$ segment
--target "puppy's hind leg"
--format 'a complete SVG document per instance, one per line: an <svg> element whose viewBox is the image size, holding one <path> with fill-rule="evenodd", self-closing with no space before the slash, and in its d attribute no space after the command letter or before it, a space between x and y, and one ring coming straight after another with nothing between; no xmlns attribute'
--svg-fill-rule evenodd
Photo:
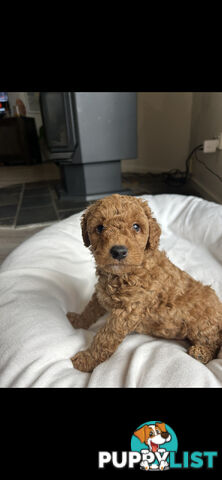
<svg viewBox="0 0 222 480"><path fill-rule="evenodd" d="M67 313L67 317L74 328L82 328L87 329L94 323L103 315L107 312L106 311L99 303L95 291L90 301L87 305L84 310L81 314L78 314L73 312L69 312Z"/></svg>
<svg viewBox="0 0 222 480"><path fill-rule="evenodd" d="M188 350L188 354L197 360L205 364L217 357L220 347L222 344L222 331L220 331L220 327L218 323L220 323L215 321L214 325L207 329L204 329L200 332L196 333L195 338L193 335L192 337L188 335L188 339L191 341L192 345ZM209 323L210 326L210 320Z"/></svg>

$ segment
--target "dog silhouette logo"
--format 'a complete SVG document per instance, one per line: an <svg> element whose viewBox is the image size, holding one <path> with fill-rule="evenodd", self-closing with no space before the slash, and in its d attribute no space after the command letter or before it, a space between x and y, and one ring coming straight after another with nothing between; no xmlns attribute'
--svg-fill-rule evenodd
<svg viewBox="0 0 222 480"><path fill-rule="evenodd" d="M134 451L140 452L142 456L142 460L140 463L140 469L145 470L168 470L170 467L170 452L176 452L178 448L178 444L177 437L172 428L165 423L160 421L149 421L139 426L134 432L131 439L131 450Z"/></svg>

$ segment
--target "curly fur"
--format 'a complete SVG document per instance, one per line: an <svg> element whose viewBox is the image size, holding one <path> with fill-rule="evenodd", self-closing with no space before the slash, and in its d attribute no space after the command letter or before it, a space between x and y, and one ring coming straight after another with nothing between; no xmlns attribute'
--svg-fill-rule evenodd
<svg viewBox="0 0 222 480"><path fill-rule="evenodd" d="M104 327L99 330L89 348L76 354L72 359L74 367L82 371L89 372L102 362L109 358L128 333L136 332L169 339L189 339L191 345L188 352L191 356L205 364L216 356L222 341L222 305L213 289L198 282L171 262L164 251L160 251L158 247L161 231L146 202L134 197L115 194L98 201L88 207L82 217L81 224L84 244L89 247L96 261L98 281L92 298L82 314L68 313L67 316L75 328L87 328L106 312L110 313ZM115 245L125 245L128 250L127 256L121 260L113 259L110 253L111 248ZM135 231L133 226L136 222L140 227L140 232ZM99 233L97 229L97 225L103 225L104 229Z"/></svg>

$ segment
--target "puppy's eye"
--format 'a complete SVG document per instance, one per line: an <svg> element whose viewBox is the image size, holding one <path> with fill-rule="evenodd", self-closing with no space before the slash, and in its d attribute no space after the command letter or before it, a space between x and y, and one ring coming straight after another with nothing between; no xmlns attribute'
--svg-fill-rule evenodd
<svg viewBox="0 0 222 480"><path fill-rule="evenodd" d="M98 225L96 228L96 232L100 234L100 232L101 234L104 229L104 226L102 225Z"/></svg>
<svg viewBox="0 0 222 480"><path fill-rule="evenodd" d="M154 435L153 432L150 432L150 435L148 436L152 437Z"/></svg>
<svg viewBox="0 0 222 480"><path fill-rule="evenodd" d="M157 428L156 430L156 433L159 434L160 434L160 432Z"/></svg>
<svg viewBox="0 0 222 480"><path fill-rule="evenodd" d="M134 225L133 223L133 229L137 232L139 232L141 230L139 225L135 223Z"/></svg>

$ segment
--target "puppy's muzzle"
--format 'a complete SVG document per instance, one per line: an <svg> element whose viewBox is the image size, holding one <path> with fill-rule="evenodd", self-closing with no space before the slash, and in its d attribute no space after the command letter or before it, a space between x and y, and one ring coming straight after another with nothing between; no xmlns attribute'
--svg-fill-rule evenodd
<svg viewBox="0 0 222 480"><path fill-rule="evenodd" d="M120 261L121 260L125 258L127 256L128 250L125 246L119 245L115 245L110 249L110 253L113 258Z"/></svg>

